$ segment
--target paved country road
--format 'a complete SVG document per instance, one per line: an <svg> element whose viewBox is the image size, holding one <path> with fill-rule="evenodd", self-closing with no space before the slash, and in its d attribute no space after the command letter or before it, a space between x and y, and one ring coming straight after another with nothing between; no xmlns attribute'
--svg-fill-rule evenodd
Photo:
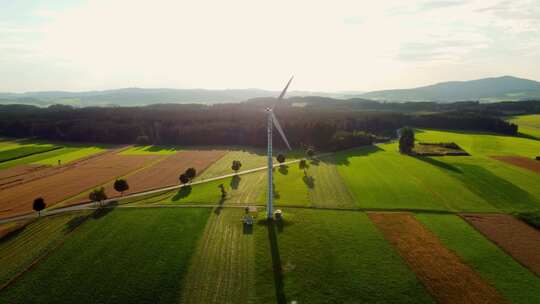
<svg viewBox="0 0 540 304"><path fill-rule="evenodd" d="M230 177L237 175L242 175L267 169L267 166L263 166L252 169L241 171L237 173L233 173L211 178L196 181L189 184L184 184L166 187L135 193L123 196L121 199L125 199L134 198L181 188L185 186L190 186L205 183ZM54 206L41 212L41 217L48 216L73 211L95 208L96 202L87 201L76 205L54 208ZM0 219L0 224L21 220L37 218L39 216L34 212L8 218ZM114 197L101 202L106 205L111 202L117 201L120 197ZM298 163L301 159L297 159L285 162L283 164ZM327 153L316 156L318 158L325 157L333 153ZM203 207L206 205L192 205L193 207ZM282 164L273 164L273 167L277 167ZM209 205L207 207L213 207L219 205ZM190 205L181 205L187 207Z"/></svg>

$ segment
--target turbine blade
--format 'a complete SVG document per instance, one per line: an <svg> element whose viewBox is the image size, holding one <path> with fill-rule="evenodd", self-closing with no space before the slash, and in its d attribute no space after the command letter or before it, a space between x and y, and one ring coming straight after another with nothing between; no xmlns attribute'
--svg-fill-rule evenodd
<svg viewBox="0 0 540 304"><path fill-rule="evenodd" d="M282 129L280 124L275 115L273 111L271 113L273 123L280 134L282 138L286 144L289 150L292 150L291 146L290 146L288 141L283 130Z"/></svg>
<svg viewBox="0 0 540 304"><path fill-rule="evenodd" d="M285 95L288 88L294 77L295 76L292 76L281 93L278 98L278 100L282 100Z"/></svg>

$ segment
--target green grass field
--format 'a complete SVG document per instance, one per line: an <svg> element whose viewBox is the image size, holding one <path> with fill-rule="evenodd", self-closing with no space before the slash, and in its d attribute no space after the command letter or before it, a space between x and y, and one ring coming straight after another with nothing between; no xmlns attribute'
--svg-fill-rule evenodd
<svg viewBox="0 0 540 304"><path fill-rule="evenodd" d="M21 230L7 238L0 241L0 285L2 285L18 273L25 270L34 260L48 253L58 245L70 231L68 223L81 214L66 214L63 215L47 217L31 223Z"/></svg>
<svg viewBox="0 0 540 304"><path fill-rule="evenodd" d="M0 151L0 163L1 163L26 157L27 156L38 154L58 149L60 149L60 147L53 145L25 145L16 148Z"/></svg>
<svg viewBox="0 0 540 304"><path fill-rule="evenodd" d="M23 164L48 165L58 165L58 160L60 160L62 165L66 164L71 162L97 153L102 152L111 147L111 145L100 144L98 145L72 144L63 144L57 145L43 145L46 146L57 146L61 148L30 155L12 160L0 163L0 169L4 169ZM18 144L20 149L27 146ZM10 150L5 150L0 153L8 152ZM29 146L34 146L34 144L29 144ZM20 141L23 142L32 142L30 141ZM13 148L13 145L9 146Z"/></svg>
<svg viewBox="0 0 540 304"><path fill-rule="evenodd" d="M221 204L221 191L218 185L223 184L227 192L227 196L223 204L250 205L257 204L260 197L260 193L264 190L265 181L266 176L264 172L255 172L235 177L231 177L180 188L179 190L168 191L161 194L152 195L138 199L120 201L122 204L127 203L136 205L159 204Z"/></svg>
<svg viewBox="0 0 540 304"><path fill-rule="evenodd" d="M256 241L267 239L274 259L279 258L281 267L274 268L274 279L278 284L277 294L283 294L289 304L293 301L300 303L431 303L431 299L414 275L374 226L364 213L356 211L333 211L298 209L285 209L285 221L282 228L276 227L274 232L256 234ZM257 273L257 279L268 273L268 260ZM259 225L255 228L259 231L261 227L267 227Z"/></svg>
<svg viewBox="0 0 540 304"><path fill-rule="evenodd" d="M307 185L308 181L305 179L304 172L300 170L298 164L295 163L286 165L274 168L274 200L276 205L283 206L291 205L300 206L310 206L309 197L309 190ZM266 202L266 186L259 196L259 201L261 204Z"/></svg>
<svg viewBox="0 0 540 304"><path fill-rule="evenodd" d="M244 233L241 221L244 211L240 208L230 208L226 209L215 209L209 219L202 238L194 254L182 293L182 303L248 303L255 298L255 250L257 250L253 234Z"/></svg>
<svg viewBox="0 0 540 304"><path fill-rule="evenodd" d="M137 145L122 151L120 154L125 155L169 155L174 154L181 150L178 146L166 146L144 145Z"/></svg>
<svg viewBox="0 0 540 304"><path fill-rule="evenodd" d="M524 221L530 225L539 229L540 229L540 211L536 211L538 212L530 212L520 213L516 216Z"/></svg>
<svg viewBox="0 0 540 304"><path fill-rule="evenodd" d="M355 208L357 205L351 192L347 187L337 169L335 162L336 160L334 156L323 157L320 162L308 162L309 167L306 171L306 175L312 180L308 180L309 197L312 206L316 207L337 208Z"/></svg>
<svg viewBox="0 0 540 304"><path fill-rule="evenodd" d="M417 141L426 142L455 142L467 152L474 156L487 156L510 155L518 155L526 157L535 157L540 149L540 141L519 137L460 131L421 130L417 130L415 136Z"/></svg>
<svg viewBox="0 0 540 304"><path fill-rule="evenodd" d="M230 174L234 172L231 168L232 162L234 160L240 160L242 164L240 171L261 167L266 165L266 151L261 149L248 149L244 150L237 150L231 151L226 154L220 159L208 167L201 175L197 176L196 180L199 180Z"/></svg>
<svg viewBox="0 0 540 304"><path fill-rule="evenodd" d="M117 210L90 219L64 240L64 244L51 256L39 264L36 268L0 294L0 302L5 303L174 303L178 302L191 256L204 229L210 210L205 208L179 209L139 209Z"/></svg>
<svg viewBox="0 0 540 304"><path fill-rule="evenodd" d="M58 161L60 160L60 164L67 164L73 161L81 159L89 156L95 154L105 151L107 149L103 146L93 146L91 147L67 147L63 148L62 154L55 156L43 159L33 162L33 164L38 164L54 166L54 165L58 165Z"/></svg>
<svg viewBox="0 0 540 304"><path fill-rule="evenodd" d="M449 175L442 169L432 164L429 158L417 158L399 154L397 150L397 144L382 144L374 147L367 147L341 152L336 155L336 163L338 171L354 196L360 207L376 209L404 209L450 211L497 211L494 207L477 195L466 188L461 181L456 179Z"/></svg>
<svg viewBox="0 0 540 304"><path fill-rule="evenodd" d="M511 117L508 120L513 123L518 125L518 132L527 136L536 137L534 138L540 139L540 114L534 114L530 115L523 115Z"/></svg>
<svg viewBox="0 0 540 304"><path fill-rule="evenodd" d="M463 261L473 267L486 281L490 283L496 288L508 299L513 303L540 303L540 279L533 273L519 264L495 245L486 239L479 233L458 216L452 215L433 215L419 214L415 216L429 229L436 234L445 246L456 253Z"/></svg>

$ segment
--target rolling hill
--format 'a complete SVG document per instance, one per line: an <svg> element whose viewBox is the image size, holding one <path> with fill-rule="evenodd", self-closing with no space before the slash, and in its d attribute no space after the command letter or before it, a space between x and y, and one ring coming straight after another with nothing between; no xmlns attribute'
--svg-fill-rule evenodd
<svg viewBox="0 0 540 304"><path fill-rule="evenodd" d="M277 96L280 92L257 89L228 89L220 90L198 89L180 89L158 88L154 89L142 88L125 88L112 90L77 92L55 91L16 93L0 93L0 104L23 104L41 106L46 106L54 104L62 104L80 107L89 106L136 106L167 103L196 103L209 104L239 102L258 97L264 97ZM289 94L293 96L320 96L340 98L347 94L351 94L353 92L335 93L316 92L302 91L293 91Z"/></svg>
<svg viewBox="0 0 540 304"><path fill-rule="evenodd" d="M487 78L469 81L457 81L445 82L432 85L408 89L401 89L374 91L358 95L354 96L371 99L393 101L454 101L475 100L486 101L509 100L520 100L540 97L540 82L509 76L502 76L504 77Z"/></svg>

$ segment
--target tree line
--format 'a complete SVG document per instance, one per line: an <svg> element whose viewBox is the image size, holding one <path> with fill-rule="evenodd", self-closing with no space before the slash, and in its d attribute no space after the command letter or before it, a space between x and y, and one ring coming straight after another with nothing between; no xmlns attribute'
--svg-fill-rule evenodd
<svg viewBox="0 0 540 304"><path fill-rule="evenodd" d="M230 104L208 105L197 105L169 104L140 107L100 107L77 108L66 106L53 106L46 108L18 105L0 106L0 135L14 137L32 137L49 140L127 144L169 144L190 146L199 145L238 145L260 147L266 146L266 123L264 107L270 105L267 98L266 101ZM286 102L277 106L275 110L290 142L297 147L302 146L311 146L321 150L334 150L369 144L381 137L394 137L396 130L404 126L431 128L489 131L512 135L517 134L517 127L494 116L482 113L458 111L429 114L417 114L383 111L363 111L326 107L298 107ZM274 142L276 146L284 146L277 133Z"/></svg>

